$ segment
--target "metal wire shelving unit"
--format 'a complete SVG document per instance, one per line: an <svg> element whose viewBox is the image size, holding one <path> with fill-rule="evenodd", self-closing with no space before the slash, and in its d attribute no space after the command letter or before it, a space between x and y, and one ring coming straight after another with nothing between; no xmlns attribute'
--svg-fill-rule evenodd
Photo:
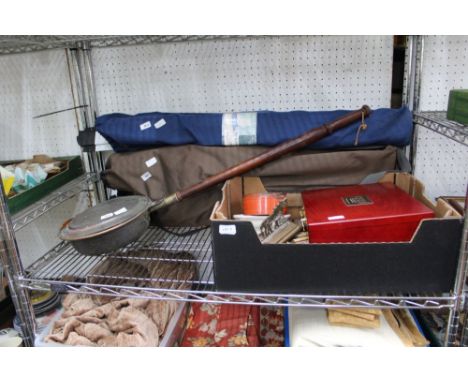
<svg viewBox="0 0 468 382"><path fill-rule="evenodd" d="M421 96L432 94L430 90L422 91L425 75L432 78L435 73L442 73L446 69L441 66L436 70L430 70L431 60L426 58L437 51L432 46L432 52L425 47L431 44L427 36L410 36L408 40L409 46L406 64L406 70L408 74L405 78L406 102L414 112L413 119L415 126L411 148L411 161L414 172L416 164L415 158L417 153L418 127L423 127L464 146L468 146L468 127L453 121L447 120L446 111L422 111L421 104L425 101L423 108L429 103ZM450 311L446 328L445 344L455 344L468 347L468 322L466 315L468 308L467 298L468 292L468 206L465 206L465 213L463 235L460 247L459 270L455 284L453 294L456 298L455 305ZM461 330L460 340L456 339L459 328L461 315L465 315L465 321ZM460 87L460 84L455 85L453 78L445 81L446 86ZM452 74L457 78L464 78L452 70ZM461 71L465 70L466 65L462 64ZM429 67L425 67L425 62L429 62ZM445 53L450 52L450 48ZM466 192L468 198L468 188Z"/></svg>
<svg viewBox="0 0 468 382"><path fill-rule="evenodd" d="M49 211L53 208L68 200L82 192L90 192L98 178L96 174L92 173L88 173L72 180L56 190L52 192L42 199L23 210L13 216L9 216L3 189L3 184L1 184L0 191L0 258L4 272L9 280L11 297L14 303L16 311L20 319L23 336L27 345L32 345L34 341L34 334L35 326L34 315L28 292L19 286L18 280L25 275L22 263L20 258L15 236L15 232L21 229Z"/></svg>
<svg viewBox="0 0 468 382"><path fill-rule="evenodd" d="M69 182L63 186L49 194L45 197L36 203L19 212L12 217L13 229L17 231L34 221L34 220L48 212L51 208L55 207L77 195L81 192L88 192L89 186L92 182L98 182L98 176L92 172L81 176Z"/></svg>
<svg viewBox="0 0 468 382"><path fill-rule="evenodd" d="M153 226L137 241L118 251L100 256L84 256L75 251L71 245L63 242L59 244L26 270L26 276L19 280L23 288L40 289L120 297L126 297L179 300L183 301L285 306L329 307L338 305L342 307L436 309L453 308L454 298L447 295L406 295L402 294L357 296L349 295L321 295L226 292L216 290L214 281L211 239L211 230L208 228L189 236L179 236L192 228L176 228L172 234ZM163 268L163 264L171 264L189 261L197 270L196 275L193 279L177 279L169 272L172 268L156 277L151 277L144 271L157 266ZM183 255L188 252L194 257L189 260ZM103 272L102 264L110 264Z"/></svg>
<svg viewBox="0 0 468 382"><path fill-rule="evenodd" d="M411 295L404 293L381 295L348 295L344 292L333 295L266 294L262 293L225 292L217 290L214 280L210 229L200 231L193 235L181 237L177 235L187 230L180 228L173 234L163 230L151 228L137 241L116 252L97 257L80 255L69 243L60 242L27 269L23 269L19 255L14 233L62 202L76 195L98 179L94 173L88 173L61 188L30 208L12 217L8 215L2 194L0 202L0 251L10 283L13 298L27 345L33 345L35 327L34 314L29 297L28 290L51 290L76 293L113 296L201 302L326 308L330 306L343 308L360 307L391 309L401 308L438 310L449 309L451 314L447 327L446 344L453 345L458 332L460 311L466 310L465 293L462 286L466 273L468 253L466 247L467 225L465 221L464 236L465 249L461 251L459 272L453 293L442 295ZM72 75L82 95L79 104L95 105L95 97L90 60L87 56L90 48L154 43L195 41L236 38L249 36L1 36L0 41L0 54L31 52L45 49L72 48L80 54L76 61L76 70ZM423 125L466 145L466 131L445 121L438 113L416 113L415 123ZM145 273L143 269L166 264L185 264L188 262L196 268L195 278L178 279L169 273L154 277ZM417 94L418 84L414 83L412 89L407 92ZM413 52L416 64L421 59L420 54ZM130 267L121 267L122 262L130 262ZM87 116L94 115L95 110L91 107ZM188 252L192 254L191 259L184 256ZM106 262L111 265L102 268ZM463 332L466 341L468 334ZM415 64L413 70L420 68ZM414 82L419 78L416 73ZM423 45L416 44L415 49ZM150 257L148 251L153 253Z"/></svg>
<svg viewBox="0 0 468 382"><path fill-rule="evenodd" d="M232 35L28 35L24 36L16 35L4 35L0 37L0 54L24 53L49 49L70 48L74 48L77 43L88 43L90 47L105 47L144 44L174 42L179 42L200 41L239 38L248 36Z"/></svg>

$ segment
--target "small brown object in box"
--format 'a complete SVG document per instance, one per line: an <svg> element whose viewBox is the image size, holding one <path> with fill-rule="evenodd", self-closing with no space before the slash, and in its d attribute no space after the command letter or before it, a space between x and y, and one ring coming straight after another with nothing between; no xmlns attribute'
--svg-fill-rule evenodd
<svg viewBox="0 0 468 382"><path fill-rule="evenodd" d="M346 326L361 328L380 328L380 320L378 315L367 315L372 317L372 319L359 317L355 315L347 313L345 309L328 309L327 314L328 320L331 325Z"/></svg>

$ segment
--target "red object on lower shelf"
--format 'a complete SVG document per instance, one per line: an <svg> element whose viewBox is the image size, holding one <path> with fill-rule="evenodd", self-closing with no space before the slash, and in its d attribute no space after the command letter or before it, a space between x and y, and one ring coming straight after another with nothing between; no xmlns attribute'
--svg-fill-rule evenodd
<svg viewBox="0 0 468 382"><path fill-rule="evenodd" d="M314 243L390 242L406 242L410 241L421 220L434 217L434 212L423 204L396 186L392 183L376 183L374 184L349 186L307 191L302 193L309 234L309 242Z"/></svg>
<svg viewBox="0 0 468 382"><path fill-rule="evenodd" d="M257 347L260 343L260 337L259 332L260 324L259 307L251 305L235 304L192 303L185 333L180 345L186 347Z"/></svg>

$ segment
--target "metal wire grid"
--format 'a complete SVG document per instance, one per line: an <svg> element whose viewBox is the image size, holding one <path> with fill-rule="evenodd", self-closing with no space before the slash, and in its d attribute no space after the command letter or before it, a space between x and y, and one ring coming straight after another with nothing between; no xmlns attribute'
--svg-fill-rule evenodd
<svg viewBox="0 0 468 382"><path fill-rule="evenodd" d="M64 47L68 44L72 44L79 39L85 39L93 36L76 36L42 35L41 36L35 35L4 35L0 37L0 54L4 54L28 52L40 50Z"/></svg>
<svg viewBox="0 0 468 382"><path fill-rule="evenodd" d="M135 35L131 36L114 36L116 37L109 36L91 41L91 47L104 47L117 46L132 45L158 43L179 42L199 41L216 40L239 38L246 38L250 36L234 35Z"/></svg>
<svg viewBox="0 0 468 382"><path fill-rule="evenodd" d="M98 180L97 174L89 173L75 179L71 181L57 190L51 193L44 198L18 213L14 215L12 219L13 223L13 228L16 232L47 212L52 208L73 197L83 191L88 191L89 184Z"/></svg>
<svg viewBox="0 0 468 382"><path fill-rule="evenodd" d="M50 49L72 47L81 42L89 42L91 47L103 47L154 43L177 42L234 38L238 38L243 36L223 35L5 35L0 37L0 54L5 54L29 52Z"/></svg>
<svg viewBox="0 0 468 382"><path fill-rule="evenodd" d="M53 289L57 291L123 297L145 298L199 302L265 305L276 306L341 307L345 308L358 307L430 309L440 309L453 307L454 297L431 295L423 296L398 294L386 296L313 295L257 293L237 293L217 291L214 284L210 229L203 230L193 235L182 237L151 227L141 239L114 253L100 256L86 256L78 254L70 245L62 242L31 266L27 272L27 276L20 281L23 286L32 289ZM148 277L140 265L150 268L163 267L169 263L182 264L188 262L196 266L197 274L195 279L176 279L167 272L159 274L157 278ZM101 267L109 260L115 262L111 269ZM178 228L174 231L179 234L186 232L190 228ZM144 250L161 251L150 255ZM189 252L193 257L186 257L185 252ZM130 264L127 268L124 261Z"/></svg>
<svg viewBox="0 0 468 382"><path fill-rule="evenodd" d="M425 127L466 146L468 146L468 126L463 125L459 123L453 121L447 120L445 111L431 111L429 112L416 112L414 115L414 122Z"/></svg>
<svg viewBox="0 0 468 382"><path fill-rule="evenodd" d="M81 35L4 35L0 37L0 53L4 54L9 53L31 52L32 51L65 47L73 44L79 41L90 41L95 39L99 39L107 37L115 37L117 36Z"/></svg>
<svg viewBox="0 0 468 382"><path fill-rule="evenodd" d="M149 228L140 239L115 252L97 256L88 256L80 254L69 244L62 242L31 266L29 270L30 277L39 280L62 280L64 277L79 282L99 279L105 281L105 285L125 285L129 280L134 284L146 284L150 282L161 282L165 284L172 284L175 290L180 285L186 284L203 285L212 284L211 235L208 229L202 230L192 235L184 236L177 236L188 232L189 228L179 227L174 229L174 234L155 228ZM161 275L156 280L144 275L146 270L161 265L169 263L185 263L197 264L198 270L198 277L194 280L170 278L167 274ZM182 255L189 252L193 257L189 258ZM108 267L99 267L107 262L111 265ZM125 263L127 264L126 270L121 266Z"/></svg>

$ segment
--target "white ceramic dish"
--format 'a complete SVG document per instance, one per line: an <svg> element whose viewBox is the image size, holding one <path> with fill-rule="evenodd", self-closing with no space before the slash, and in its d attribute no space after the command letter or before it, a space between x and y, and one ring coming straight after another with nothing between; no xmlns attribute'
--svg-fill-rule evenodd
<svg viewBox="0 0 468 382"><path fill-rule="evenodd" d="M6 337L4 338L0 338L0 347L18 347L22 345L23 340L19 337Z"/></svg>

